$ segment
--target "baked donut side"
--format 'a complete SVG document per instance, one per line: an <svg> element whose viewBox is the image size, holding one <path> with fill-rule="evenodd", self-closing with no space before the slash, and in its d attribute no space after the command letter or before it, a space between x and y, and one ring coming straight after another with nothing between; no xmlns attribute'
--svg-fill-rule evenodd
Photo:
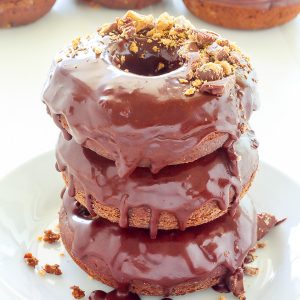
<svg viewBox="0 0 300 300"><path fill-rule="evenodd" d="M165 14L156 20L151 16L142 16L130 11L126 15L115 22L101 27L96 35L73 40L72 45L61 52L53 65L45 90L43 98L50 114L61 129L78 143L93 150L102 156L115 161L121 177L128 176L138 166L148 166L154 174L167 165L191 162L214 151L222 146L229 146L244 132L251 114L257 107L256 84L256 75L248 59L237 46L215 33L205 30L197 30L183 18L175 18Z"/></svg>
<svg viewBox="0 0 300 300"><path fill-rule="evenodd" d="M278 26L286 23L295 18L300 12L300 1L265 1L265 3L257 3L254 1L249 4L240 4L221 1L191 0L184 0L184 2L187 7L194 15L207 22L228 28L241 29L263 29Z"/></svg>
<svg viewBox="0 0 300 300"><path fill-rule="evenodd" d="M138 229L122 229L117 225L100 218L93 220L84 209L65 193L63 200L63 206L60 213L60 230L63 242L67 250L78 265L94 278L116 288L121 284L128 285L130 291L140 294L149 295L181 295L201 289L205 289L224 281L238 273L240 286L243 286L243 274L241 268L248 251L254 247L257 240L257 226L255 209L251 206L247 209L239 207L234 216L226 215L208 224L197 227L190 228L183 232L174 231L170 232L160 231L156 239L150 239L146 230ZM243 288L238 291L232 288L236 296L243 292Z"/></svg>
<svg viewBox="0 0 300 300"><path fill-rule="evenodd" d="M54 0L37 0L33 1L21 0L4 0L0 2L0 27L10 27L28 24L33 22L37 20L46 14L52 7L56 1Z"/></svg>
<svg viewBox="0 0 300 300"><path fill-rule="evenodd" d="M150 5L155 4L161 1L162 0L112 0L114 1L106 0L81 0L82 2L86 2L91 4L100 5L106 6L106 7L114 9L141 9Z"/></svg>
<svg viewBox="0 0 300 300"><path fill-rule="evenodd" d="M137 168L129 177L123 178L119 177L114 163L79 145L73 140L67 141L61 136L56 147L57 168L62 174L68 189L69 196L73 196L93 214L98 215L113 222L117 222L123 227L131 226L146 228L150 228L150 235L155 236L158 229L172 229L179 228L183 230L187 227L194 226L208 222L226 213L228 209L234 209L251 185L258 165L258 157L255 137L249 133L244 135L235 143L234 147L237 157L237 164L239 171L239 176L232 173L230 169L232 162L224 149L220 149L213 153L192 163L166 167L157 174L153 174L146 168Z"/></svg>

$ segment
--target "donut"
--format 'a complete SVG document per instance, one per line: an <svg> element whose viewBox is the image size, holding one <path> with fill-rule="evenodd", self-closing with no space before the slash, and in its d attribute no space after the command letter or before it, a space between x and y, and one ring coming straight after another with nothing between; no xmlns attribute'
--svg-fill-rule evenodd
<svg viewBox="0 0 300 300"><path fill-rule="evenodd" d="M61 134L56 149L57 167L62 173L68 189L69 195L73 196L93 214L98 215L112 222L118 222L121 227L133 226L131 227L150 228L151 237L155 237L158 229L179 229L183 230L187 227L199 225L210 221L226 213L229 208L234 210L242 197L247 191L254 177L258 164L258 155L256 147L256 140L253 134L249 132L241 136L234 145L234 149L238 157L239 176L233 175L231 171L231 162L225 150L221 148L210 154L192 163L166 167L157 174L152 174L148 168L138 167L129 177L123 178L119 177L114 163L98 155L94 152L77 144L74 140L66 141Z"/></svg>
<svg viewBox="0 0 300 300"><path fill-rule="evenodd" d="M37 0L33 1L23 0L2 0L0 3L0 27L9 27L23 25L34 22L35 21L43 16L51 9L55 2L55 0Z"/></svg>
<svg viewBox="0 0 300 300"><path fill-rule="evenodd" d="M114 1L106 0L82 0L83 2L87 2L94 5L101 5L114 9L141 9L150 5L155 4L161 1L162 0L112 0Z"/></svg>
<svg viewBox="0 0 300 300"><path fill-rule="evenodd" d="M216 0L212 1L202 0L183 0L186 6L194 15L207 22L228 28L241 29L261 29L268 28L284 24L296 17L300 11L300 0L273 0L263 1L259 0L251 1L232 1Z"/></svg>
<svg viewBox="0 0 300 300"><path fill-rule="evenodd" d="M192 162L222 147L230 150L233 143L247 128L248 119L257 106L256 77L249 60L235 44L210 31L196 29L183 17L176 18L164 13L156 21L151 15L146 16L130 11L111 24L103 25L95 35L75 38L71 45L60 52L53 64L43 95L43 101L46 105L48 112L64 133L66 139L74 138L76 142L115 162L120 177L127 177L139 166L150 168L152 173L157 173L166 166Z"/></svg>
<svg viewBox="0 0 300 300"><path fill-rule="evenodd" d="M85 208L65 193L63 197L63 204L59 216L59 223L62 240L66 249L76 263L86 272L95 279L115 288L126 285L131 292L146 295L179 295L207 288L224 282L233 293L237 296L244 294L243 281L243 263L250 249L255 246L257 239L257 215L251 201L244 207L238 207L235 215L226 214L220 218L204 225L190 228L183 232L175 230L171 231L160 231L156 239L151 239L144 229L131 228L123 229L117 225L101 218L93 219ZM265 233L278 222L272 215L262 214L258 225L262 224Z"/></svg>

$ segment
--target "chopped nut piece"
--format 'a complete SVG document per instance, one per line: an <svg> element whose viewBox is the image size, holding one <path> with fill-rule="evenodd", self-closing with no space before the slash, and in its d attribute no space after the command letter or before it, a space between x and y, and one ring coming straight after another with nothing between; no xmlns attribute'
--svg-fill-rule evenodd
<svg viewBox="0 0 300 300"><path fill-rule="evenodd" d="M184 94L184 95L189 96L194 95L196 91L197 90L193 87L191 87L185 91Z"/></svg>
<svg viewBox="0 0 300 300"><path fill-rule="evenodd" d="M80 43L81 38L79 37L78 37L72 40L72 46L74 50L78 49L78 47Z"/></svg>
<svg viewBox="0 0 300 300"><path fill-rule="evenodd" d="M222 294L219 299L220 300L226 300L226 299Z"/></svg>
<svg viewBox="0 0 300 300"><path fill-rule="evenodd" d="M188 83L188 80L181 78L179 78L178 81L182 84L184 84Z"/></svg>
<svg viewBox="0 0 300 300"><path fill-rule="evenodd" d="M216 40L218 35L214 33L205 31L200 31L194 30L196 31L193 31L190 37L190 39L196 42L203 48L204 47L211 44Z"/></svg>
<svg viewBox="0 0 300 300"><path fill-rule="evenodd" d="M127 58L123 55L121 55L120 60L121 64L125 64L124 63L126 59Z"/></svg>
<svg viewBox="0 0 300 300"><path fill-rule="evenodd" d="M33 253L27 253L24 255L24 259L27 265L34 268L38 263L40 261L31 254Z"/></svg>
<svg viewBox="0 0 300 300"><path fill-rule="evenodd" d="M197 79L192 82L192 86L196 87L197 88L201 86L203 82L199 79Z"/></svg>
<svg viewBox="0 0 300 300"><path fill-rule="evenodd" d="M249 276L255 276L259 273L259 269L258 268L250 267L244 267L244 273Z"/></svg>
<svg viewBox="0 0 300 300"><path fill-rule="evenodd" d="M73 289L72 290L72 296L76 299L80 299L84 297L85 296L85 292L78 287L80 286L73 286L69 288Z"/></svg>
<svg viewBox="0 0 300 300"><path fill-rule="evenodd" d="M223 67L215 63L210 62L205 64L204 64L197 69L196 72L196 77L204 81L213 81L220 80L223 76Z"/></svg>
<svg viewBox="0 0 300 300"><path fill-rule="evenodd" d="M248 129L248 125L245 123L241 123L239 124L239 128L241 132L241 133L245 133Z"/></svg>
<svg viewBox="0 0 300 300"><path fill-rule="evenodd" d="M93 52L97 55L95 56L99 56L102 52L102 49L98 47L94 47L93 50Z"/></svg>
<svg viewBox="0 0 300 300"><path fill-rule="evenodd" d="M66 255L64 253L60 253L60 254L58 255L62 257Z"/></svg>
<svg viewBox="0 0 300 300"><path fill-rule="evenodd" d="M46 273L57 275L61 275L62 273L61 269L60 269L58 264L51 265L47 264L46 264L43 269L44 269Z"/></svg>
<svg viewBox="0 0 300 300"><path fill-rule="evenodd" d="M147 38L147 43L152 43L153 41L153 40L149 38L148 40Z"/></svg>
<svg viewBox="0 0 300 300"><path fill-rule="evenodd" d="M227 46L228 47L230 43L229 42L227 39L222 38L218 38L216 41L220 46L225 47Z"/></svg>
<svg viewBox="0 0 300 300"><path fill-rule="evenodd" d="M130 51L135 53L139 52L137 51L139 50L137 45L136 42L132 42L129 48Z"/></svg>
<svg viewBox="0 0 300 300"><path fill-rule="evenodd" d="M218 61L220 62L215 62L221 65L225 74L226 76L227 74L227 76L232 74L232 68L230 64L226 61Z"/></svg>
<svg viewBox="0 0 300 300"><path fill-rule="evenodd" d="M253 262L257 257L256 255L255 255L251 252L249 252L246 257L244 261L245 264L249 264Z"/></svg>
<svg viewBox="0 0 300 300"><path fill-rule="evenodd" d="M257 248L261 249L266 247L266 243L264 242L257 242Z"/></svg>
<svg viewBox="0 0 300 300"><path fill-rule="evenodd" d="M57 234L55 233L51 230L45 230L44 232L43 241L51 244L54 243L60 239L60 234Z"/></svg>
<svg viewBox="0 0 300 300"><path fill-rule="evenodd" d="M156 26L158 31L162 31L167 30L172 28L174 24L174 17L170 16L169 14L165 12L158 17Z"/></svg>
<svg viewBox="0 0 300 300"><path fill-rule="evenodd" d="M149 29L153 27L154 17L151 15L145 16L137 13L131 10L127 12L123 18L124 19L130 19L134 21L134 25L136 29L136 32L139 32L147 28L149 28Z"/></svg>
<svg viewBox="0 0 300 300"><path fill-rule="evenodd" d="M59 56L56 60L57 63L61 62L63 59L60 57Z"/></svg>
<svg viewBox="0 0 300 300"><path fill-rule="evenodd" d="M238 299L241 300L246 300L246 298L245 294L242 294L238 296Z"/></svg>
<svg viewBox="0 0 300 300"><path fill-rule="evenodd" d="M154 52L159 52L159 48L156 46L155 46L152 48Z"/></svg>
<svg viewBox="0 0 300 300"><path fill-rule="evenodd" d="M38 241L42 241L43 239L43 237L42 236L38 236L37 239Z"/></svg>
<svg viewBox="0 0 300 300"><path fill-rule="evenodd" d="M43 269L42 269L38 271L38 274L41 276L45 276L46 275L46 271Z"/></svg>
<svg viewBox="0 0 300 300"><path fill-rule="evenodd" d="M158 71L162 70L165 66L164 63L162 63L160 62L157 67L157 71Z"/></svg>
<svg viewBox="0 0 300 300"><path fill-rule="evenodd" d="M99 29L98 30L98 34L102 36L111 32L112 32L117 29L117 24L115 23L106 23L108 24L103 24L101 28Z"/></svg>

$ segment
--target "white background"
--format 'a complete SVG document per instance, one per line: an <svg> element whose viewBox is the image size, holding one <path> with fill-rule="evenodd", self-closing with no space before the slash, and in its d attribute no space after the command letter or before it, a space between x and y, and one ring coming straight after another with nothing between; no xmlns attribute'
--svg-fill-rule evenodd
<svg viewBox="0 0 300 300"><path fill-rule="evenodd" d="M77 36L93 32L99 25L111 21L118 15L122 15L125 11L116 11L103 8L97 9L83 6L71 0L58 0L51 12L45 17L36 23L18 28L0 30L0 178L23 162L55 147L58 134L58 130L46 112L45 108L41 101L43 86L52 59L58 50ZM153 13L156 17L165 10L174 15L184 14L197 26L211 29L234 41L251 57L258 74L261 99L261 107L259 111L254 113L251 122L260 142L260 155L261 159L276 167L300 183L299 169L300 165L299 141L300 119L300 17L283 26L272 29L260 31L242 31L228 30L205 23L192 16L185 8L180 0L165 0L159 5L142 10L143 13Z"/></svg>

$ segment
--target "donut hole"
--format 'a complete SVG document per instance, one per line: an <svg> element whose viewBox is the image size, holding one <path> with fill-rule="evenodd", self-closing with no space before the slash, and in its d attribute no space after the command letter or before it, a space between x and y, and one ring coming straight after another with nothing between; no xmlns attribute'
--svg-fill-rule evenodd
<svg viewBox="0 0 300 300"><path fill-rule="evenodd" d="M144 76L157 76L169 73L181 67L183 63L182 58L178 54L178 49L173 47L171 49L154 42L148 43L147 40L143 40L127 41L123 40L110 46L109 51L109 57L112 64L123 71Z"/></svg>

